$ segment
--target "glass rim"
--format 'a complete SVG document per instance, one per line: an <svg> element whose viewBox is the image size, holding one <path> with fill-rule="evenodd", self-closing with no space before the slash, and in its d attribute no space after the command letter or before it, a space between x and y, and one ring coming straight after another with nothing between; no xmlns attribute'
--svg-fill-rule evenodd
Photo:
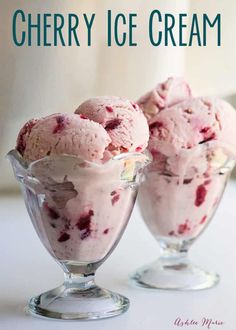
<svg viewBox="0 0 236 330"><path fill-rule="evenodd" d="M169 178L180 178L184 180L187 179L191 179L197 177L205 177L207 180L207 176L218 175L223 175L232 171L235 165L236 161L236 160L230 158L221 166L216 167L218 166L212 167L211 171L207 170L201 173L185 174L182 175L180 174L171 173L170 171L166 171L156 170L152 168L149 167L143 170L146 175L152 174L155 174L161 176Z"/></svg>
<svg viewBox="0 0 236 330"><path fill-rule="evenodd" d="M17 149L12 149L6 154L6 158L11 159L9 158L14 158L20 165L24 170L29 170L33 167L45 161L55 161L61 159L70 159L76 161L76 160L81 164L87 164L91 167L99 169L99 168L103 168L107 167L115 162L124 161L129 159L133 159L142 162L146 165L150 164L152 161L152 155L147 149L142 152L127 152L121 153L112 157L112 158L107 161L103 163L97 163L89 161L75 155L66 154L58 155L52 155L46 156L34 161L30 162L26 161L22 156Z"/></svg>

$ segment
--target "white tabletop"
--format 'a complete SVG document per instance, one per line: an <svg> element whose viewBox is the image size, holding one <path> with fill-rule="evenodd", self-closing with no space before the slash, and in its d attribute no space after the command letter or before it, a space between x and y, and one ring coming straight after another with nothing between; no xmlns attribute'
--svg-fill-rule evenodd
<svg viewBox="0 0 236 330"><path fill-rule="evenodd" d="M65 329L131 330L131 329L170 330L179 329L173 324L176 318L194 320L199 322L204 317L224 322L223 326L211 326L210 329L217 329L236 330L236 250L234 246L236 225L236 182L231 181L227 189L225 195L212 223L191 249L191 255L195 262L209 269L219 272L221 276L220 284L212 289L196 292L182 292L148 291L130 286L128 282L128 275L138 267L155 259L158 255L158 245L149 233L142 221L137 206L133 213L128 227L119 245L113 253L97 272L97 283L102 286L126 295L131 301L130 309L123 315L110 319L88 322L67 322L38 319L24 314L24 306L29 298L61 284L63 278L62 272L58 266L44 249L32 227L21 197L0 197L1 224L0 237L1 275L0 286L0 329L7 330L14 330ZM208 329L199 325L197 326L184 326L180 329Z"/></svg>

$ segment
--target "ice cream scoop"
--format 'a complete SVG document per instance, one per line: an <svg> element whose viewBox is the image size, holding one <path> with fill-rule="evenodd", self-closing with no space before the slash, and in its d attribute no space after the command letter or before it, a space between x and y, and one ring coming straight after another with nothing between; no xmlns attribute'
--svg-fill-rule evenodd
<svg viewBox="0 0 236 330"><path fill-rule="evenodd" d="M147 119L151 118L163 109L174 105L191 97L192 95L191 89L188 83L182 78L174 77L170 77L164 82L159 84L153 89L140 98L137 102L140 107L143 111Z"/></svg>
<svg viewBox="0 0 236 330"><path fill-rule="evenodd" d="M168 108L166 108L157 114L149 121L150 134L150 148L154 147L156 149L168 155L173 153L177 153L182 149L189 149L199 144L218 138L221 130L219 114L219 110L209 98L191 98Z"/></svg>
<svg viewBox="0 0 236 330"><path fill-rule="evenodd" d="M186 164L190 170L190 162L192 162L192 167L199 169L206 170L209 166L211 161L217 153L218 155L220 150L227 155L234 153L236 149L236 135L232 128L232 123L236 123L236 112L231 106L224 101L218 99L207 97L201 98L190 98L171 107L164 109L149 120L150 138L148 147L153 156L154 161L151 168L164 170L164 168L172 173L184 175L186 170ZM210 144L211 148L204 148L204 154L201 146L209 142L215 142ZM196 152L191 152L194 147Z"/></svg>
<svg viewBox="0 0 236 330"><path fill-rule="evenodd" d="M138 105L128 100L113 96L104 96L90 99L81 104L75 112L75 113L84 115L90 119L102 125L111 139L109 150L113 152L127 151L134 152L132 151L140 152L144 151L147 146L149 135L147 122L143 114Z"/></svg>
<svg viewBox="0 0 236 330"><path fill-rule="evenodd" d="M65 154L74 155L89 161L94 161L96 162L102 160L105 150L111 141L109 136L102 126L95 122L88 119L81 115L75 114L54 114L44 118L27 122L21 130L17 140L17 149L22 155L25 160L30 161L34 161L50 155L58 155Z"/></svg>
<svg viewBox="0 0 236 330"><path fill-rule="evenodd" d="M149 136L148 124L142 112L136 104L118 97L101 97L88 100L78 107L75 114L62 114L58 113L39 119L33 119L27 122L20 131L18 136L16 149L20 152L24 159L29 162L37 160L50 155L61 155L63 154L74 155L88 161L99 162L105 162L114 156L123 152L142 152L147 147Z"/></svg>

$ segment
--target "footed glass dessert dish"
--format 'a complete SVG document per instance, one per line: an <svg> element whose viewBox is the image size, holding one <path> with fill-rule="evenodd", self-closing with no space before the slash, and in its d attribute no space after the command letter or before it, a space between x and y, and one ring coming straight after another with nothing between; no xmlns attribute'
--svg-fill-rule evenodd
<svg viewBox="0 0 236 330"><path fill-rule="evenodd" d="M105 318L118 315L126 311L129 306L129 300L121 295L99 287L95 284L94 277L96 270L112 252L123 234L133 208L143 168L149 163L149 157L141 153L126 153L116 156L105 164L97 164L88 162L74 156L67 155L46 157L27 165L16 149L8 153L8 157L11 162L16 178L20 182L26 206L34 227L42 243L55 260L59 263L64 272L64 282L61 286L31 299L28 305L28 310L31 314L51 318L69 320L85 320Z"/></svg>
<svg viewBox="0 0 236 330"><path fill-rule="evenodd" d="M186 150L180 155L165 160L165 164L163 168L157 168L154 162L145 169L145 178L139 190L139 204L143 218L150 232L159 243L161 253L159 259L151 264L138 269L131 277L132 282L136 285L144 288L155 289L190 290L197 290L209 288L218 283L219 279L219 275L206 271L191 263L188 257L188 250L192 244L206 228L210 222L219 204L225 188L229 176L235 164L234 160L223 152L224 149L219 147L212 142L203 147L201 145L193 150Z"/></svg>

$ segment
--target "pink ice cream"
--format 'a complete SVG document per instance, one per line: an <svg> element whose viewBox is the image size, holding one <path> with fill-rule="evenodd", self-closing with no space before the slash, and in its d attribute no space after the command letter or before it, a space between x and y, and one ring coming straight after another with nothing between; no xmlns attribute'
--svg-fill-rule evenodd
<svg viewBox="0 0 236 330"><path fill-rule="evenodd" d="M102 126L97 123L76 114L54 114L44 118L27 122L21 130L17 140L17 149L27 161L34 161L50 155L56 155L67 154L77 156L89 161L101 161L104 155L105 150L111 141L107 133Z"/></svg>
<svg viewBox="0 0 236 330"><path fill-rule="evenodd" d="M206 227L213 215L221 199L229 173L223 174L211 174L207 177L203 175L197 175L190 177L186 177L182 180L177 176L169 176L155 172L150 172L147 176L146 180L140 188L139 195L140 208L145 222L154 237L158 239L162 237L166 240L175 238L180 240L187 239L192 239L198 236Z"/></svg>
<svg viewBox="0 0 236 330"><path fill-rule="evenodd" d="M208 97L194 98L190 96L183 101L177 102L175 96L179 88L177 84L177 90L172 90L173 96L169 95L169 99L176 100L172 106L165 106L161 109L157 109L156 114L149 117L150 138L148 148L152 154L154 160L146 172L146 179L140 189L139 200L144 220L155 237L183 239L194 238L204 229L214 213L223 193L228 175L234 163L228 160L235 158L236 154L236 112L229 104L221 100ZM143 111L150 114L150 103L147 99L143 106Z"/></svg>
<svg viewBox="0 0 236 330"><path fill-rule="evenodd" d="M191 97L192 93L190 87L184 79L175 77L171 77L164 82L159 84L152 90L140 98L137 102L140 107L143 111L147 119L149 119L165 108L170 107L174 105Z"/></svg>
<svg viewBox="0 0 236 330"><path fill-rule="evenodd" d="M227 155L231 154L236 147L236 143L233 143L235 133L233 132L231 122L236 123L236 113L232 107L225 102L217 99L204 97L205 98L192 98L165 109L149 120L150 138L148 147L153 156L153 162L152 167L164 170L170 174L184 175L183 170L191 171L203 169L206 171L209 166L209 157L214 158L216 151L218 154L220 149ZM208 148L207 143L211 141L214 147Z"/></svg>
<svg viewBox="0 0 236 330"><path fill-rule="evenodd" d="M90 99L80 106L76 114L54 114L41 119L28 121L21 130L17 140L17 149L28 165L28 173L23 189L31 218L40 237L51 254L65 263L70 262L92 263L97 262L106 257L116 245L127 223L134 204L137 192L136 187L139 177L139 168L144 156L141 152L145 149L148 143L149 131L147 122L143 114L135 104L115 97L109 98ZM37 178L37 184L33 181L27 179L31 177ZM129 154L121 155L125 152L135 152L135 155ZM118 158L112 159L116 154Z"/></svg>
<svg viewBox="0 0 236 330"><path fill-rule="evenodd" d="M38 179L40 185L33 187L34 194L28 187L24 187L25 198L31 211L32 220L39 236L50 253L62 262L96 263L106 257L114 248L125 228L133 208L137 193L134 187L132 188L128 181L129 177L124 174L127 163L112 161L106 164L99 165L92 163L85 165L76 158L72 159L51 159L37 162L31 165L31 174ZM133 182L135 172L132 173L130 181ZM38 196L41 196L42 202L38 203Z"/></svg>
<svg viewBox="0 0 236 330"><path fill-rule="evenodd" d="M109 97L98 97L89 100L80 105L76 111L77 114L81 114L102 125L109 135L111 139L111 143L108 149L113 152L127 151L140 152L144 151L147 146L149 135L148 127L144 116L138 105L132 102L116 97Z"/></svg>

